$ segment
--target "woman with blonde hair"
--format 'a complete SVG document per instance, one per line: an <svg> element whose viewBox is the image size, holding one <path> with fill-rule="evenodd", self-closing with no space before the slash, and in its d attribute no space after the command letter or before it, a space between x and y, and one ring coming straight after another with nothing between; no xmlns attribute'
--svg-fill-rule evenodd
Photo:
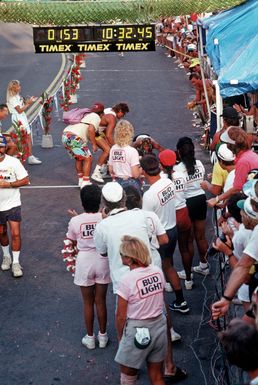
<svg viewBox="0 0 258 385"><path fill-rule="evenodd" d="M124 187L131 185L135 186L141 193L141 184L139 179L140 175L140 164L139 155L136 149L131 146L134 134L134 128L130 122L126 120L120 120L115 128L114 139L115 143L112 147L110 151L109 160L109 170L111 177Z"/></svg>
<svg viewBox="0 0 258 385"><path fill-rule="evenodd" d="M20 122L27 134L28 158L28 163L32 165L43 163L32 154L32 148L31 131L29 123L25 112L30 105L37 99L32 96L25 100L20 94L21 88L20 82L17 80L12 80L8 83L7 90L7 105L12 117L12 122L17 125L19 121Z"/></svg>
<svg viewBox="0 0 258 385"><path fill-rule="evenodd" d="M165 385L162 372L163 362L166 356L167 338L166 316L163 314L164 304L163 294L165 282L162 271L156 266L151 265L151 260L148 247L138 238L125 235L122 239L120 250L120 254L124 265L129 266L130 271L123 275L123 279L119 282L117 291L118 297L118 303L116 315L116 325L119 343L119 347L115 359L116 362L120 364L121 376L121 384L126 384L135 385L138 371L146 361L148 369L148 373L152 384Z"/></svg>

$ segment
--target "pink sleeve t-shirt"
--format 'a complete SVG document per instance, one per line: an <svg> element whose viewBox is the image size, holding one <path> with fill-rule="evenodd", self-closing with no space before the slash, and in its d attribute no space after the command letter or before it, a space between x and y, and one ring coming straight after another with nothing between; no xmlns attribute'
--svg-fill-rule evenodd
<svg viewBox="0 0 258 385"><path fill-rule="evenodd" d="M146 267L141 267L131 270L125 274L124 274L122 279L118 284L117 294L128 302L127 314L127 318L132 319L147 319L159 316L163 311L164 301L163 294L165 282L163 272L156 266L150 266Z"/></svg>
<svg viewBox="0 0 258 385"><path fill-rule="evenodd" d="M109 161L109 165L112 166L114 175L119 178L119 177L123 178L132 177L132 174L131 167L135 166L140 164L139 155L136 149L130 146L121 147L115 144L111 149L110 152Z"/></svg>
<svg viewBox="0 0 258 385"><path fill-rule="evenodd" d="M251 150L247 150L249 151L244 151L243 153L238 155L236 159L235 176L233 187L237 189L241 190L244 184L247 180L247 176L249 171L253 169L257 169L258 167L258 155Z"/></svg>
<svg viewBox="0 0 258 385"><path fill-rule="evenodd" d="M95 244L93 239L95 228L98 222L102 221L102 214L98 212L99 213L83 213L72 218L69 223L68 227L68 231L66 235L68 238L77 241L77 246L78 250L82 251L82 250L86 251L95 250Z"/></svg>

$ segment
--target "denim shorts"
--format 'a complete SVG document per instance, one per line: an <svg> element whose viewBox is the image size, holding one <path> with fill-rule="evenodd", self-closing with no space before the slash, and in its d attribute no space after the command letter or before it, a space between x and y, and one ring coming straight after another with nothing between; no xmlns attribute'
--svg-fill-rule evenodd
<svg viewBox="0 0 258 385"><path fill-rule="evenodd" d="M8 221L21 222L21 206L19 206L5 211L0 211L0 225L6 225Z"/></svg>

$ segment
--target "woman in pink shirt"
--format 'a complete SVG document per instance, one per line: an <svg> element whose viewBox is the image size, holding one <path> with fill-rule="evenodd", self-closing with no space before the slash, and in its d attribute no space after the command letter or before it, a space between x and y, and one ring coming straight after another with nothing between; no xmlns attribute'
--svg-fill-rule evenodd
<svg viewBox="0 0 258 385"><path fill-rule="evenodd" d="M115 143L112 147L110 151L109 160L109 170L111 177L124 187L132 185L141 191L141 184L139 179L140 175L140 164L139 155L136 149L131 146L134 133L134 129L130 122L126 120L120 120L115 128L114 139Z"/></svg>
<svg viewBox="0 0 258 385"><path fill-rule="evenodd" d="M118 303L116 315L116 325L119 343L119 349L114 360L120 364L121 376L121 384L136 384L137 372L147 360L148 373L152 384L165 385L162 373L163 362L166 356L167 338L167 332L166 319L163 313L164 304L163 295L165 280L162 272L158 267L150 265L151 261L148 248L140 239L126 235L122 238L122 242L120 248L120 253L123 264L129 266L130 271L123 276L123 280L120 281L117 292L118 296Z"/></svg>
<svg viewBox="0 0 258 385"><path fill-rule="evenodd" d="M248 173L253 169L258 169L258 156L255 152L251 150L247 133L243 129L239 127L234 126L230 126L221 136L220 138L222 142L226 143L228 148L236 155L235 162L235 176L234 180L233 185L230 189L214 198L208 199L208 204L211 208L220 202L220 201L224 201L234 194L240 192L244 184L247 180Z"/></svg>

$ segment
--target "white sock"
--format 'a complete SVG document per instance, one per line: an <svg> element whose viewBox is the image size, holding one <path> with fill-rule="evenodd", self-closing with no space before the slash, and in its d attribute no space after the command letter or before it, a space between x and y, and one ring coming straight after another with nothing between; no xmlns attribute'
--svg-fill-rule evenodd
<svg viewBox="0 0 258 385"><path fill-rule="evenodd" d="M0 246L2 247L3 255L3 256L7 257L11 257L9 249L9 245L5 246Z"/></svg>
<svg viewBox="0 0 258 385"><path fill-rule="evenodd" d="M207 262L205 263L200 262L200 266L202 269L206 269L208 267L208 263Z"/></svg>
<svg viewBox="0 0 258 385"><path fill-rule="evenodd" d="M20 251L12 251L13 257L13 263L19 263L19 261Z"/></svg>

